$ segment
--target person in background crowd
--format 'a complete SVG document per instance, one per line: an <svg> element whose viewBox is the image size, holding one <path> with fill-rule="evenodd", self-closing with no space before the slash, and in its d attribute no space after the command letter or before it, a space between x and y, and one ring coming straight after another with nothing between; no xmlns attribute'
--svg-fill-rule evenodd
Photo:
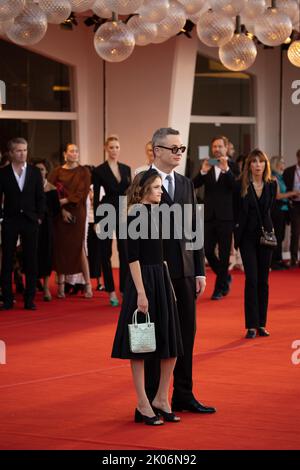
<svg viewBox="0 0 300 470"><path fill-rule="evenodd" d="M2 268L1 275L3 302L2 309L9 310L13 308L12 276L14 256L19 235L22 241L23 259L23 265L26 281L24 293L24 309L29 310L37 310L34 302L37 279L37 263L38 229L44 215L45 207L45 198L41 173L38 169L27 163L28 145L26 140L20 137L12 139L8 143L9 158L11 163L0 170L0 201L2 224Z"/></svg>
<svg viewBox="0 0 300 470"><path fill-rule="evenodd" d="M291 256L290 265L292 267L296 267L298 262L299 247L300 235L300 196L296 196L291 200L290 215L291 228L290 251ZM297 161L296 165L293 165L285 169L283 175L283 179L286 185L287 191L293 191L300 192L300 148L296 154ZM299 266L300 268L300 261Z"/></svg>
<svg viewBox="0 0 300 470"><path fill-rule="evenodd" d="M125 286L125 282L128 269L128 265L125 240L119 238L119 197L125 195L128 188L131 183L131 170L129 166L119 162L120 152L120 142L117 136L113 135L108 137L105 143L105 147L107 158L105 162L94 169L92 179L94 190L94 208L95 226L100 221L101 217L97 216L97 209L102 204L111 204L114 208L116 212L116 226L114 227L116 234L119 259L119 284L120 292L123 293ZM107 238L101 241L101 253L103 274L105 289L109 294L110 304L115 307L120 305L116 294L111 263L112 251L112 238ZM100 202L100 194L101 186L104 190L105 194Z"/></svg>
<svg viewBox="0 0 300 470"><path fill-rule="evenodd" d="M83 273L85 284L85 298L91 298L93 294L90 279L88 261L84 245L86 222L86 202L90 186L90 173L84 166L79 165L79 150L77 145L71 143L66 146L64 154L65 164L55 169L50 175L48 179L58 190L61 208L61 212L55 220L54 227L54 260L53 267L56 271L58 276L58 298L65 298L65 275L72 274Z"/></svg>
<svg viewBox="0 0 300 470"><path fill-rule="evenodd" d="M152 142L150 141L146 143L145 149L146 157L147 161L145 165L142 166L137 168L134 173L135 175L143 171L144 171L148 170L151 166L154 160L154 155L153 153Z"/></svg>
<svg viewBox="0 0 300 470"><path fill-rule="evenodd" d="M300 196L300 191L288 191L284 180L283 175L285 164L283 157L277 156L272 156L270 162L272 173L272 175L278 183L278 190L275 203L271 214L278 245L273 254L271 267L274 270L286 269L288 266L283 262L282 253L282 243L285 237L285 231L286 225L289 221L289 207L290 203L289 198L297 197Z"/></svg>
<svg viewBox="0 0 300 470"><path fill-rule="evenodd" d="M194 187L198 188L204 185L205 189L204 198L204 207L205 255L210 266L216 275L214 290L211 299L214 300L220 300L229 293L232 278L228 271L231 245L233 232L233 216L232 199L235 182L236 163L230 162L227 155L228 149L228 139L223 136L217 136L212 139L211 148L214 160L209 160L216 165L210 165L208 159L204 160L201 168L197 176L193 179ZM218 246L218 255L216 255L216 246Z"/></svg>
<svg viewBox="0 0 300 470"><path fill-rule="evenodd" d="M41 172L46 200L46 205L45 214L42 223L39 228L38 243L38 279L43 278L44 282L43 287L44 301L50 301L52 298L49 287L49 281L53 266L53 220L60 212L60 205L57 190L55 186L48 182L47 177L50 171L50 164L46 159L34 160L34 166L38 168Z"/></svg>

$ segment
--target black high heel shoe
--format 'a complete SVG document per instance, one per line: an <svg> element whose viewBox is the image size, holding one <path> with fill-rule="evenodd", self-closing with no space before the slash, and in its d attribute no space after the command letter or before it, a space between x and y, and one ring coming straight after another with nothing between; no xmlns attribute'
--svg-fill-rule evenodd
<svg viewBox="0 0 300 470"><path fill-rule="evenodd" d="M179 422L182 420L173 412L167 412L152 405L153 410L158 416L158 417L162 416L166 422Z"/></svg>
<svg viewBox="0 0 300 470"><path fill-rule="evenodd" d="M135 409L135 413L134 420L136 423L142 423L142 422L147 425L152 425L156 426L165 424L160 420L158 416L149 417L144 415L137 409Z"/></svg>

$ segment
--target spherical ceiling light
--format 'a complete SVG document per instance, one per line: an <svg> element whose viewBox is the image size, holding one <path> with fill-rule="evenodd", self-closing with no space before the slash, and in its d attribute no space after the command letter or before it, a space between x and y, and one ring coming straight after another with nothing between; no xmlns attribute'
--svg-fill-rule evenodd
<svg viewBox="0 0 300 470"><path fill-rule="evenodd" d="M169 11L170 5L169 0L144 0L142 5L137 11L143 21L148 22L158 23L166 17Z"/></svg>
<svg viewBox="0 0 300 470"><path fill-rule="evenodd" d="M39 0L39 7L46 13L48 23L59 24L63 22L68 18L71 13L71 5L69 0Z"/></svg>
<svg viewBox="0 0 300 470"><path fill-rule="evenodd" d="M94 2L94 0L69 0L71 5L71 8L73 12L83 12L89 9L91 9Z"/></svg>
<svg viewBox="0 0 300 470"><path fill-rule="evenodd" d="M142 5L143 1L144 0L106 0L105 3L107 7L111 9L111 11L113 11L120 14L128 14L133 13Z"/></svg>
<svg viewBox="0 0 300 470"><path fill-rule="evenodd" d="M24 10L14 20L13 24L9 28L6 33L8 38L13 42L20 45L31 45L35 44L41 40L46 33L47 29L47 19L46 15L37 4L33 3L26 3Z"/></svg>
<svg viewBox="0 0 300 470"><path fill-rule="evenodd" d="M246 3L246 0L210 0L210 5L213 10L217 11L221 11L226 15L230 17L237 16L235 15L239 14L244 7Z"/></svg>
<svg viewBox="0 0 300 470"><path fill-rule="evenodd" d="M298 8L297 0L276 0L276 8L281 12L285 14L290 17L290 18L293 22L296 18L299 18L299 9L300 5Z"/></svg>
<svg viewBox="0 0 300 470"><path fill-rule="evenodd" d="M162 37L166 37L168 38L177 34L181 31L184 26L186 22L186 14L184 9L182 5L175 0L170 0L170 8L167 16L161 21L157 24L157 35Z"/></svg>
<svg viewBox="0 0 300 470"><path fill-rule="evenodd" d="M156 24L152 23L147 23L141 20L140 16L134 15L136 16L131 17L127 23L128 29L134 34L135 40L135 44L140 46L144 46L152 42L156 38L157 34L157 28Z"/></svg>
<svg viewBox="0 0 300 470"><path fill-rule="evenodd" d="M281 44L289 37L292 32L292 23L289 17L279 11L275 8L268 8L262 16L258 18L255 24L255 34L260 41L264 44L270 46L277 46Z"/></svg>
<svg viewBox="0 0 300 470"><path fill-rule="evenodd" d="M210 9L206 12L202 16L197 24L197 34L199 38L202 42L208 46L213 47L221 46L227 42L232 38L234 31L234 22L229 17L225 15L221 12L216 12Z"/></svg>
<svg viewBox="0 0 300 470"><path fill-rule="evenodd" d="M94 44L97 54L103 59L110 62L120 62L128 58L132 53L134 49L135 43L134 35L122 21L108 21L100 26L96 32L94 38Z"/></svg>
<svg viewBox="0 0 300 470"><path fill-rule="evenodd" d="M291 43L288 50L288 58L289 60L294 66L299 67L300 67L300 40L296 40Z"/></svg>
<svg viewBox="0 0 300 470"><path fill-rule="evenodd" d="M186 12L188 15L192 15L198 12L203 8L205 3L207 3L207 1L205 0L178 0L184 7Z"/></svg>
<svg viewBox="0 0 300 470"><path fill-rule="evenodd" d="M264 0L247 0L242 11L241 12L243 18L247 18L248 20L252 20L263 14L266 8L266 1Z"/></svg>
<svg viewBox="0 0 300 470"><path fill-rule="evenodd" d="M219 57L223 65L227 68L233 71L242 71L248 69L254 62L257 54L257 50L255 45L252 39L242 33L236 33L229 42L220 47L219 52Z"/></svg>
<svg viewBox="0 0 300 470"><path fill-rule="evenodd" d="M12 19L21 13L25 5L25 0L0 0L0 21L3 22Z"/></svg>
<svg viewBox="0 0 300 470"><path fill-rule="evenodd" d="M110 18L112 17L112 13L111 9L106 6L106 4L105 0L96 0L93 5L92 8L93 12L101 18Z"/></svg>

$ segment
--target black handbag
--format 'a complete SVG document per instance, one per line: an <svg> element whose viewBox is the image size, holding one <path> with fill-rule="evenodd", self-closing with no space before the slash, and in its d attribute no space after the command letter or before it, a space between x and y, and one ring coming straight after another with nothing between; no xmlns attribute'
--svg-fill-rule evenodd
<svg viewBox="0 0 300 470"><path fill-rule="evenodd" d="M259 222L261 227L261 231L262 233L260 239L260 245L266 246L275 249L277 246L277 239L273 228L271 232L269 232L265 230L262 220L261 213L258 205L257 198L255 191L253 187L252 183L250 183L250 186L252 190L254 199Z"/></svg>

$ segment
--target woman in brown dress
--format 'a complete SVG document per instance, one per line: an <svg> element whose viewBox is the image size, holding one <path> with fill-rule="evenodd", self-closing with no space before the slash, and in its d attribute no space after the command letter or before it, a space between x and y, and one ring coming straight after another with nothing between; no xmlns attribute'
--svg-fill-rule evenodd
<svg viewBox="0 0 300 470"><path fill-rule="evenodd" d="M88 262L84 247L84 243L86 216L86 200L88 195L91 182L90 173L86 167L79 165L79 150L77 146L73 144L68 144L64 152L65 164L55 169L51 174L49 178L50 182L55 185L59 193L61 212L56 219L54 223L54 260L53 264L58 276L58 298L65 298L64 288L65 278L65 274L74 274L82 272L85 280L85 297L90 298L92 294Z"/></svg>

